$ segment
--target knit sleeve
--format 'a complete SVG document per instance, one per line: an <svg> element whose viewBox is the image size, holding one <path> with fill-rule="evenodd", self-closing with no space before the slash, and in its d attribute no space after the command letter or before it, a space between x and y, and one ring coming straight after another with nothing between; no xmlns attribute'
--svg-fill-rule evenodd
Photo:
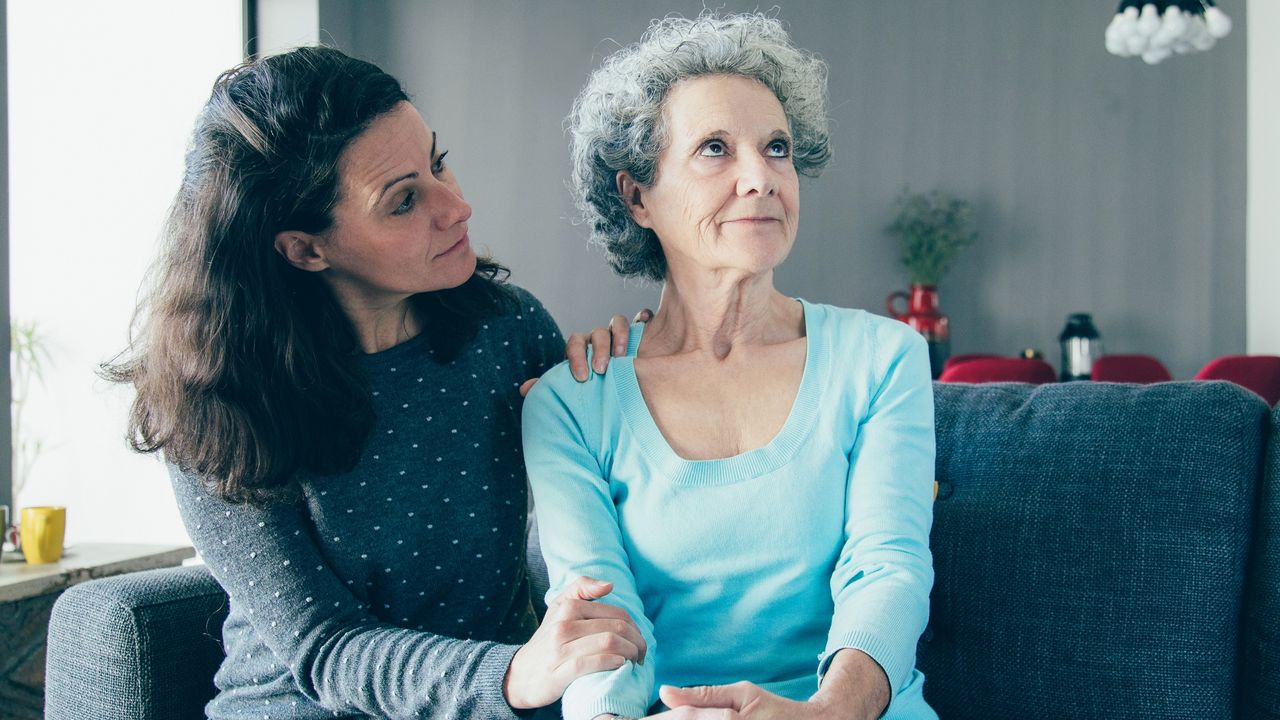
<svg viewBox="0 0 1280 720"><path fill-rule="evenodd" d="M848 647L864 651L880 665L888 678L893 698L908 681L914 668L916 644L927 622L929 593L933 582L932 560L928 544L931 522L935 451L932 387L926 342L911 330L882 324L871 336L880 383L870 394L869 408L857 427L846 483L844 540L830 584L835 608L827 644L819 665L820 679L835 652Z"/></svg>
<svg viewBox="0 0 1280 720"><path fill-rule="evenodd" d="M646 618L623 542L615 502L584 425L599 421L599 409L577 407L583 426L569 406L598 391L603 380L594 375L581 386L572 379L564 364L549 372L532 390L523 408L523 434L526 464L535 501L541 549L550 575L548 602L581 575L613 582L613 592L599 600L625 609L636 623L649 648L643 665L628 661L617 670L587 674L570 683L561 700L565 720L587 720L606 713L634 717L643 716L655 698L653 660L656 650L652 623Z"/></svg>
<svg viewBox="0 0 1280 720"><path fill-rule="evenodd" d="M540 301L525 289L513 286L520 305L518 315L523 325L526 362L525 371L528 377L539 377L565 358L565 340L556 322Z"/></svg>
<svg viewBox="0 0 1280 720"><path fill-rule="evenodd" d="M233 611L243 617L280 662L287 663L299 692L335 713L398 718L423 715L435 718L517 718L502 693L506 671L518 646L458 639L402 628L379 621L330 568L312 534L315 530L303 505L279 502L260 507L227 502L208 490L203 482L171 466L170 473L180 512L195 547L218 582L231 597ZM325 542L341 543L340 535Z"/></svg>

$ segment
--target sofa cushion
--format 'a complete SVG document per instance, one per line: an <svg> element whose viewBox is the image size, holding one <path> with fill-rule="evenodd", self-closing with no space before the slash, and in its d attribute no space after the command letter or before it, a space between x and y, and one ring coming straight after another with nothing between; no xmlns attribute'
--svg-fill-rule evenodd
<svg viewBox="0 0 1280 720"><path fill-rule="evenodd" d="M936 572L930 623L920 644L918 662L926 677L925 695L943 719L1056 718L1231 718L1238 676L1239 627L1254 500L1269 409L1254 395L1227 383L1170 383L1142 386L1101 383L1068 383L1035 387L1017 384L935 385L938 441L937 478L941 486L931 541Z"/></svg>
<svg viewBox="0 0 1280 720"><path fill-rule="evenodd" d="M1280 406L1272 412L1263 485L1258 492L1258 511L1254 535L1255 540L1246 596L1246 617L1244 627L1244 652L1242 670L1240 720L1280 720Z"/></svg>
<svg viewBox="0 0 1280 720"><path fill-rule="evenodd" d="M146 571L92 581L68 589L55 604L50 621L47 658L45 717L51 720L113 719L146 720L204 717L203 706L216 692L212 679L223 657L220 640L227 609L227 596L203 566Z"/></svg>

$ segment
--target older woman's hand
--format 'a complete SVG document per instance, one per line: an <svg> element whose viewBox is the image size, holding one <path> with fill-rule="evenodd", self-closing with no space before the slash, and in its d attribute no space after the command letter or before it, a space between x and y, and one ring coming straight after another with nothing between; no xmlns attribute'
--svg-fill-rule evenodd
<svg viewBox="0 0 1280 720"><path fill-rule="evenodd" d="M681 688L662 686L659 692L662 701L670 708L724 708L734 710L744 720L800 719L825 720L871 720L880 716L888 705L890 688L881 668L871 657L858 650L848 649L837 652L829 666L821 689L806 702L793 701L768 692L751 682L740 682L728 685Z"/></svg>
<svg viewBox="0 0 1280 720"><path fill-rule="evenodd" d="M737 711L726 708L703 708L691 706L687 706L670 710L647 716L642 720L740 720L741 716ZM633 720L614 715L605 714L598 716L594 720Z"/></svg>
<svg viewBox="0 0 1280 720"><path fill-rule="evenodd" d="M585 674L615 669L628 660L643 664L648 646L629 614L617 606L592 602L612 592L612 583L581 577L550 603L543 621L533 636L513 657L504 680L504 696L514 709L528 709L546 706L559 699L570 683Z"/></svg>
<svg viewBox="0 0 1280 720"><path fill-rule="evenodd" d="M744 720L778 720L795 719L799 720L825 718L812 703L793 701L768 692L753 683L743 681L728 685L679 688L664 685L660 689L660 699L675 711L694 708L703 709L721 708L731 710Z"/></svg>

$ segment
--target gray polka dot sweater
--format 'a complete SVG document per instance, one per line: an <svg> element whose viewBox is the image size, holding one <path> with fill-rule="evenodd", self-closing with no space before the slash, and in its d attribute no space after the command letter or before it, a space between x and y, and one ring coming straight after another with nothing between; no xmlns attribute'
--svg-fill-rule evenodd
<svg viewBox="0 0 1280 720"><path fill-rule="evenodd" d="M210 718L330 718L334 717L515 718L502 693L502 681L513 654L536 628L525 569L527 490L521 447L519 383L548 369L563 357L563 341L553 320L531 294L517 288L520 308L483 322L477 337L452 361L437 362L423 336L361 359L372 389L377 421L356 468L348 474L304 480L302 501L259 508L223 501L175 469L170 473L182 516L197 551L232 599L222 636L227 656L215 679L220 692L205 708Z"/></svg>

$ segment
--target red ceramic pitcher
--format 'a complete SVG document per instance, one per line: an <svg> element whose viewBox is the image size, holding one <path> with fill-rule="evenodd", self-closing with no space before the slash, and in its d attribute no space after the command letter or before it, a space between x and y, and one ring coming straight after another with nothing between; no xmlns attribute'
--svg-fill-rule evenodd
<svg viewBox="0 0 1280 720"><path fill-rule="evenodd" d="M910 292L897 291L890 294L886 299L886 307L890 316L907 324L924 336L929 345L930 361L933 377L937 378L941 373L943 365L950 354L949 318L938 310L938 293L935 285L910 284ZM908 302L905 311L901 311L894 305L899 298Z"/></svg>

